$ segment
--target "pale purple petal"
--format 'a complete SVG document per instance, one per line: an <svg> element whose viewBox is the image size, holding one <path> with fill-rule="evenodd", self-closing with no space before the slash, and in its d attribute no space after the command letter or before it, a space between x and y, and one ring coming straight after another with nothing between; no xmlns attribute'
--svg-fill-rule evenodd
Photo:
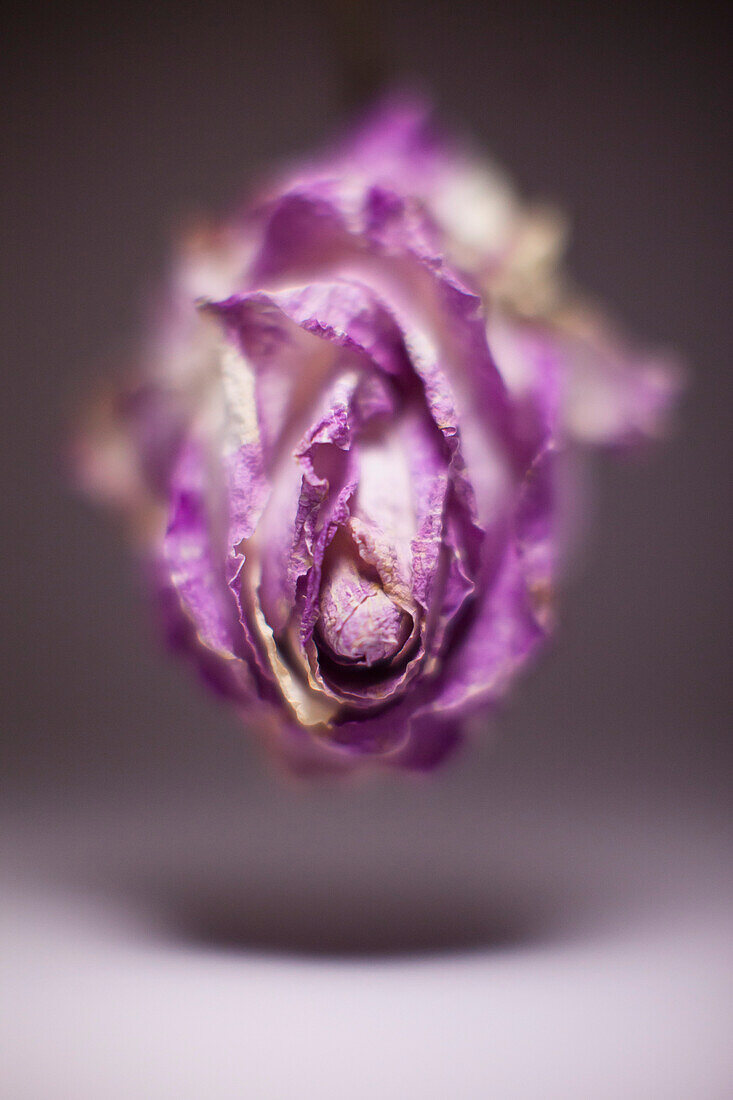
<svg viewBox="0 0 733 1100"><path fill-rule="evenodd" d="M567 434L582 443L625 446L660 437L666 430L682 389L683 375L681 368L667 355L644 355L632 350L619 338L593 323L570 332L562 328L552 337L561 375L564 394L564 423Z"/></svg>
<svg viewBox="0 0 733 1100"><path fill-rule="evenodd" d="M545 633L537 621L527 593L524 573L515 548L509 543L497 574L473 609L463 638L445 662L442 672L440 688L427 711L446 718L467 712L498 699L505 693L518 672L545 638Z"/></svg>

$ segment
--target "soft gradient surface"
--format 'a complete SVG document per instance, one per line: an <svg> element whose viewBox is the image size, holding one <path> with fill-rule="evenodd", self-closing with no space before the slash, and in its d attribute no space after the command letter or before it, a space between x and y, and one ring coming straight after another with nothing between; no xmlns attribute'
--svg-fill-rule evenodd
<svg viewBox="0 0 733 1100"><path fill-rule="evenodd" d="M62 400L79 376L121 373L150 294L165 282L171 237L189 210L228 209L243 185L280 155L314 147L343 111L338 70L324 9L316 33L310 4L108 5L72 0L56 7L17 6L7 17L3 46L2 178L3 534L0 730L3 755L0 1094L12 1100L184 1100L363 1095L574 1100L721 1100L733 1094L730 1038L731 664L730 614L731 314L727 299L730 239L724 200L730 167L727 102L730 59L717 8L709 4L440 4L394 0L387 21L366 24L360 43L379 32L394 68L426 76L447 116L513 169L526 195L561 197L574 225L569 262L580 280L654 344L667 338L696 368L675 436L637 461L605 462L594 471L595 510L552 648L489 727L423 785L412 775L347 786L283 787L265 772L234 716L160 650L147 597L117 531L69 491L59 455L77 400Z"/></svg>

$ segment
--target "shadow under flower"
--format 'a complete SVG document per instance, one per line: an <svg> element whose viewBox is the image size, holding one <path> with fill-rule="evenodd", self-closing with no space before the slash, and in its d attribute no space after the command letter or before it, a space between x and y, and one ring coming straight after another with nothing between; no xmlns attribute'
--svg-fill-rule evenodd
<svg viewBox="0 0 733 1100"><path fill-rule="evenodd" d="M559 939L569 930L559 898L547 889L517 891L497 882L494 888L462 895L454 889L442 889L439 882L381 889L376 882L363 881L357 888L324 882L289 890L275 884L254 881L241 885L183 876L168 882L138 882L132 889L133 898L166 940L206 950L320 958L388 959L457 954L476 951L502 952L535 948Z"/></svg>

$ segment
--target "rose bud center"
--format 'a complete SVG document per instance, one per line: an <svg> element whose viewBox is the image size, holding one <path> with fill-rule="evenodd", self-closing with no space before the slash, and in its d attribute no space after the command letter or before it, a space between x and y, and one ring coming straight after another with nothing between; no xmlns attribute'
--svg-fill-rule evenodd
<svg viewBox="0 0 733 1100"><path fill-rule="evenodd" d="M322 644L326 646L335 661L342 664L359 664L368 666L389 661L398 655L410 634L412 626L411 616L385 593L377 575L369 576L350 556L340 554L330 566L322 582L319 606L320 612L318 631Z"/></svg>

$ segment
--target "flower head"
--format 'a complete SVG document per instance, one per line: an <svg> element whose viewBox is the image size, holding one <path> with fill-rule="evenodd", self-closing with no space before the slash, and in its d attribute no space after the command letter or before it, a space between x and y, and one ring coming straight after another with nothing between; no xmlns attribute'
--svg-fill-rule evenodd
<svg viewBox="0 0 733 1100"><path fill-rule="evenodd" d="M166 316L152 338L148 364L136 385L115 398L81 448L86 484L122 506L140 533L176 640L281 753L299 766L348 767L373 759L416 768L432 765L455 744L465 715L500 698L550 632L566 522L563 470L579 444L624 444L659 434L675 396L678 379L666 361L629 352L598 315L578 307L558 268L564 226L555 214L524 208L497 170L437 133L424 104L403 100L387 102L337 149L282 176L229 223L188 243L174 273Z"/></svg>

